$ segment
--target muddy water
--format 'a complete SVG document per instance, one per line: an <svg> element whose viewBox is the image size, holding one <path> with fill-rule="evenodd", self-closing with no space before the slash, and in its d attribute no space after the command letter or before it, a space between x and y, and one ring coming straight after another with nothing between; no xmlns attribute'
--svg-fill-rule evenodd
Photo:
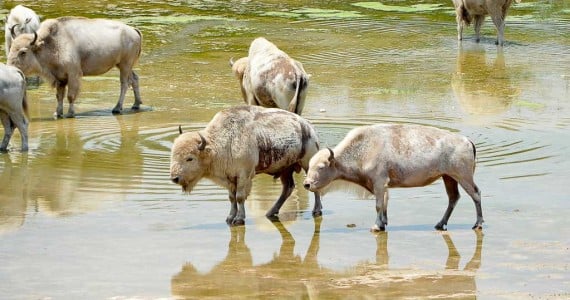
<svg viewBox="0 0 570 300"><path fill-rule="evenodd" d="M75 119L53 120L54 90L45 85L29 90L31 112L30 153L9 152L0 156L0 299L37 299L270 298L434 298L569 298L570 289L569 154L570 146L570 2L566 1L526 1L512 8L507 23L505 48L496 49L494 30L489 20L484 24L482 43L474 43L472 27L467 30L465 42L457 43L453 10L450 3L410 5L413 1L383 1L384 5L341 1L313 1L308 6L288 1L21 1L45 18L74 15L120 19L141 29L144 36L144 51L137 69L145 108L141 113L113 116L109 113L118 96L117 72L84 79ZM460 132L475 141L479 153L476 181L483 193L484 231L480 235L470 229L475 220L475 209L465 193L453 214L446 234L432 230L448 204L441 181L424 188L391 190L388 232L376 235L367 232L375 217L374 202L351 187L342 187L324 196L324 217L311 218L312 195L298 188L282 209L281 222L271 223L263 215L278 195L281 187L268 176L257 176L247 207L246 227L230 228L224 222L229 207L225 191L204 181L188 196L168 181L169 150L180 123L186 131L203 128L217 111L242 102L237 82L229 70L228 59L245 55L250 41L257 36L266 36L302 63L312 76L304 116L316 124L323 146L334 146L354 126L384 122L426 124ZM3 1L0 13L5 14L16 2ZM20 146L17 134L10 145L14 151ZM131 93L127 95L126 108L134 101Z"/></svg>

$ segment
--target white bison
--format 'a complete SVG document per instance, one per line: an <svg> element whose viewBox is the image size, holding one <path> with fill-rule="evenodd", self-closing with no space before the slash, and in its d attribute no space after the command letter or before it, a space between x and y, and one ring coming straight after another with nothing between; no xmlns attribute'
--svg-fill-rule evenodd
<svg viewBox="0 0 570 300"><path fill-rule="evenodd" d="M97 75L105 73L115 66L119 69L121 86L119 99L112 112L116 114L122 111L124 97L130 84L133 88L135 100L132 109L139 109L141 102L140 98L138 77L132 69L141 54L142 36L139 30L117 21L101 19L90 19L79 17L63 17L55 19L49 19L42 22L38 31L31 34L20 34L13 42L8 58L8 64L18 67L27 75L38 74L42 76L56 88L57 107L56 114L58 118L63 118L63 99L67 90L67 98L69 102L67 117L75 116L74 103L78 94L82 76Z"/></svg>
<svg viewBox="0 0 570 300"><path fill-rule="evenodd" d="M304 187L316 193L333 181L339 179L358 184L375 196L377 216L373 231L384 231L387 221L388 187L416 187L428 185L442 176L449 199L449 205L442 219L434 228L443 231L460 196L458 188L458 183L471 196L475 204L477 215L477 220L473 228L482 228L483 222L480 191L473 180L476 150L474 144L466 137L436 128L416 125L374 125L355 128L333 149L322 149L311 159Z"/></svg>
<svg viewBox="0 0 570 300"><path fill-rule="evenodd" d="M280 179L283 187L281 195L265 216L272 217L278 214L279 210L294 188L293 172L307 171L310 159L318 150L318 139L314 128L308 121L293 113L279 109L245 105L241 105L218 112L203 131L182 133L174 142L171 151L170 175L173 182L182 186L183 191L190 193L199 180L206 178L229 190L229 199L231 203L231 209L226 221L230 225L244 225L245 213L244 202L250 193L254 176L260 173L268 174ZM315 203L312 215L321 215L321 205L319 192L315 192Z"/></svg>
<svg viewBox="0 0 570 300"><path fill-rule="evenodd" d="M32 33L38 29L40 25L40 20L37 14L33 10L26 7L22 5L18 5L11 9L9 14L5 20L5 46L6 56L8 56L13 39L19 35L23 33Z"/></svg>
<svg viewBox="0 0 570 300"><path fill-rule="evenodd" d="M480 30L486 15L490 15L497 30L497 39L496 44L502 46L504 43L504 37L505 19L507 15L507 12L513 1L513 0L453 0L456 12L457 29L458 35L458 40L462 41L462 35L464 26L469 26L474 19L475 25L476 42L480 42ZM518 3L522 0L514 0Z"/></svg>
<svg viewBox="0 0 570 300"><path fill-rule="evenodd" d="M305 71L301 63L291 58L284 52L272 43L265 39L260 37L255 39L250 46L248 56L240 59L234 62L230 59L230 64L235 75L239 80L243 98L247 104L268 107L274 107L283 109L300 115L303 109L309 81L309 77Z"/></svg>
<svg viewBox="0 0 570 300"><path fill-rule="evenodd" d="M0 63L0 119L4 128L4 136L0 146L0 152L6 152L8 145L15 128L18 128L21 136L21 151L28 151L28 122L27 117L26 83L24 74L15 67L5 65Z"/></svg>

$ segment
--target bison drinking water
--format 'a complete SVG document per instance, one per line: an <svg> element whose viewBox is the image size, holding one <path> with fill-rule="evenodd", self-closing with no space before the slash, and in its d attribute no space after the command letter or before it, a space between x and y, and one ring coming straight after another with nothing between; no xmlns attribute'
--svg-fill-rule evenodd
<svg viewBox="0 0 570 300"><path fill-rule="evenodd" d="M63 118L63 99L67 90L67 98L69 102L68 117L73 117L75 113L74 104L79 91L81 78L85 76L104 74L112 68L117 67L120 71L120 80L121 86L119 99L112 113L120 113L122 109L125 95L129 85L133 88L135 100L132 109L139 109L141 102L140 98L138 77L132 69L141 54L142 38L140 31L117 21L101 19L90 19L78 17L62 17L55 19L49 19L41 23L40 27L37 31L30 34L22 34L14 39L8 58L8 64L18 67L27 75L38 74L43 77L56 88L56 96L58 103L56 113L57 118Z"/></svg>
<svg viewBox="0 0 570 300"><path fill-rule="evenodd" d="M283 187L281 195L265 216L271 217L278 214L279 210L294 188L293 172L307 171L310 159L319 149L318 140L315 130L309 122L296 114L284 110L241 105L218 112L203 131L183 133L174 141L171 152L170 176L173 182L180 185L185 192L190 192L201 178L206 178L229 190L229 199L231 203L231 209L226 221L230 225L244 225L245 213L244 202L250 192L254 175L261 173L268 174L280 179ZM321 215L321 205L319 192L315 192L315 203L312 215Z"/></svg>
<svg viewBox="0 0 570 300"><path fill-rule="evenodd" d="M476 206L477 220L473 228L481 228L483 222L480 191L473 180L476 150L474 144L466 137L436 128L416 125L374 125L355 128L333 149L321 149L310 161L307 177L304 182L305 188L315 192L320 190L333 181L339 179L358 184L376 197L377 218L372 231L384 231L387 224L388 187L416 187L428 185L442 176L449 199L449 205L442 219L434 228L443 231L459 198L458 183L470 195Z"/></svg>

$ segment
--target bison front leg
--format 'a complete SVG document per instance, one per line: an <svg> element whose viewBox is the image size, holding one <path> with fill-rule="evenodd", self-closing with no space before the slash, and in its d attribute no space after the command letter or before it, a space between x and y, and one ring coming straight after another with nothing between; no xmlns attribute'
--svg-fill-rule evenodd
<svg viewBox="0 0 570 300"><path fill-rule="evenodd" d="M231 205L229 214L226 219L226 224L231 225L237 214L238 206L237 207L236 196L236 188L237 190L236 183L236 179L234 179L234 180L230 182L229 193L229 200Z"/></svg>
<svg viewBox="0 0 570 300"><path fill-rule="evenodd" d="M387 218L388 190L385 184L379 186L381 187L376 187L374 192L376 199L376 207L377 217L374 225L372 226L371 231L376 232L381 231L385 231L385 227L388 223Z"/></svg>
<svg viewBox="0 0 570 300"><path fill-rule="evenodd" d="M56 111L54 114L55 117L59 119L63 118L63 100L65 96L65 94L67 83L61 82L57 82L56 85L56 92L57 106Z"/></svg>
<svg viewBox="0 0 570 300"><path fill-rule="evenodd" d="M225 221L231 226L237 226L245 224L245 207L244 203L247 196L251 188L251 179L247 180L247 176L246 179L235 178L230 187L230 201L232 205L229 216ZM235 197L232 200L232 195Z"/></svg>

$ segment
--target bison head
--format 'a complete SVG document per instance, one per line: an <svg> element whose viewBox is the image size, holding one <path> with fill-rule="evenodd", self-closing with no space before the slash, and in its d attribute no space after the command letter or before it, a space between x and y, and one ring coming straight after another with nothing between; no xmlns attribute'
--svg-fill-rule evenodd
<svg viewBox="0 0 570 300"><path fill-rule="evenodd" d="M309 169L305 180L303 184L305 188L313 192L319 191L320 190L329 184L338 177L337 162L334 157L334 152L329 148L318 151L312 158L309 163Z"/></svg>
<svg viewBox="0 0 570 300"><path fill-rule="evenodd" d="M41 66L36 56L36 53L43 43L38 41L38 36L36 32L29 34L20 34L13 40L8 57L7 65L12 65L18 68L26 75L40 74L41 70Z"/></svg>
<svg viewBox="0 0 570 300"><path fill-rule="evenodd" d="M197 182L205 176L209 168L211 161L210 154L211 150L205 137L197 132L189 132L182 134L175 140L171 150L171 154L170 175L173 182L180 185L185 192L191 192Z"/></svg>

